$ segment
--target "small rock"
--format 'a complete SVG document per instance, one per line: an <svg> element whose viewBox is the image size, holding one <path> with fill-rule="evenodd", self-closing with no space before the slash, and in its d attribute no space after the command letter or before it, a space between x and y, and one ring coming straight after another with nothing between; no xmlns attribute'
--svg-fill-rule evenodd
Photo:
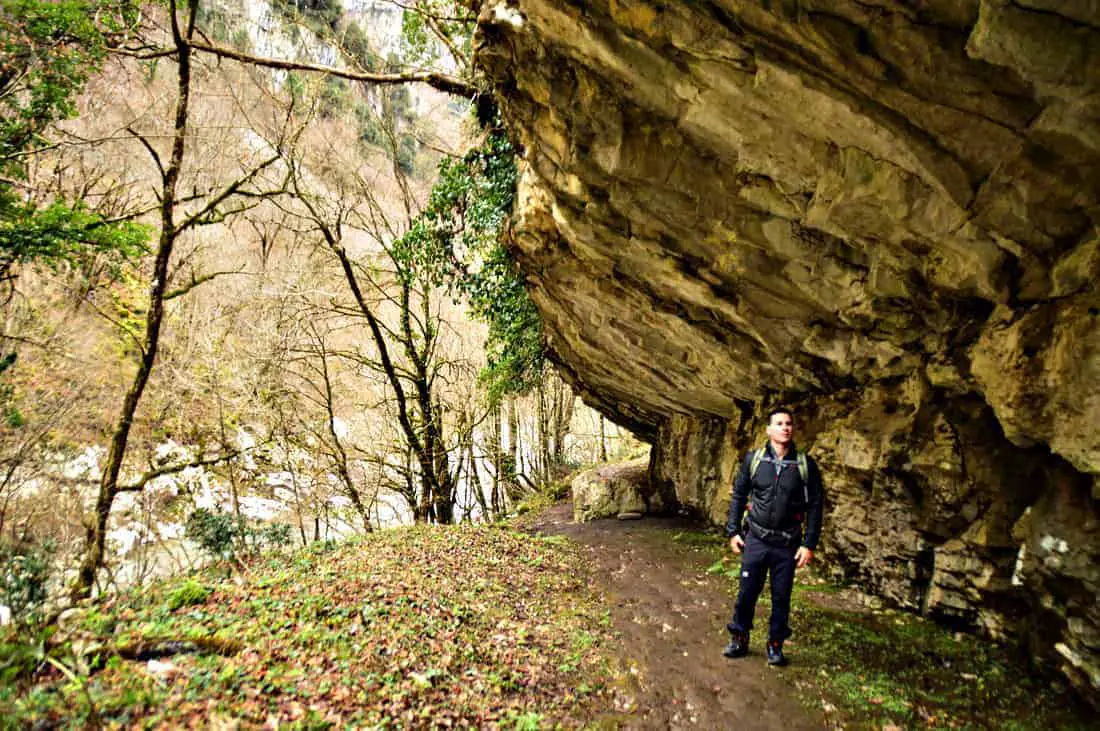
<svg viewBox="0 0 1100 731"><path fill-rule="evenodd" d="M63 632L70 633L77 629L84 619L87 614L87 610L82 607L70 607L59 614L57 621L57 627Z"/></svg>
<svg viewBox="0 0 1100 731"><path fill-rule="evenodd" d="M642 513L638 512L619 512L616 517L620 520L637 520L643 517Z"/></svg>
<svg viewBox="0 0 1100 731"><path fill-rule="evenodd" d="M170 662L165 662L153 659L148 661L146 667L149 672L155 675L165 676L173 674L179 671L178 667L174 664Z"/></svg>
<svg viewBox="0 0 1100 731"><path fill-rule="evenodd" d="M209 731L237 731L241 725L241 721L231 716L215 713L211 713L207 720L207 727Z"/></svg>

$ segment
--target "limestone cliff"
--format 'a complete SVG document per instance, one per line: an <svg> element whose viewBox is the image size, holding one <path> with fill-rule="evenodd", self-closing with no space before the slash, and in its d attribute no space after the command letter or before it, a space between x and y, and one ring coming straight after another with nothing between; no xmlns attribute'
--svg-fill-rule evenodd
<svg viewBox="0 0 1100 731"><path fill-rule="evenodd" d="M1088 694L1100 689L1100 325L1100 7L1090 1L699 0L484 0L476 50L526 157L514 245L545 321L550 348L587 400L654 442L651 476L670 495L719 521L738 454L760 436L762 408L781 401L797 408L802 438L822 464L830 495L824 548L834 565L899 604L997 635L1028 633L1038 656L1050 657Z"/></svg>

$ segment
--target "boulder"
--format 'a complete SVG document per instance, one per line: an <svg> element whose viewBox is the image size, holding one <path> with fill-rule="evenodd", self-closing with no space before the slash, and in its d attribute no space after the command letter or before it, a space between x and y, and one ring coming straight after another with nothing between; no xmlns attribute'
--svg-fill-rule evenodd
<svg viewBox="0 0 1100 731"><path fill-rule="evenodd" d="M652 489L648 475L648 456L620 464L603 465L584 472L575 477L571 485L575 521L582 522L602 518L636 514L640 518L643 514L660 511L664 507L659 494Z"/></svg>

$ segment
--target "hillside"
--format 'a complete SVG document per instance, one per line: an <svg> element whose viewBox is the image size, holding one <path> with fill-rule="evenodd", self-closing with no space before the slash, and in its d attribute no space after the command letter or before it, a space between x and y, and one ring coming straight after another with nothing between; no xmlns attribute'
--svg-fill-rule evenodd
<svg viewBox="0 0 1100 731"><path fill-rule="evenodd" d="M336 547L319 544L308 550L272 555L229 580L210 572L162 584L72 613L63 623L66 640L85 660L68 660L71 671L42 665L31 683L0 688L0 715L8 726L150 725L154 727L296 724L303 728L359 726L500 726L534 728L542 718L573 724L607 703L615 668L606 659L612 641L608 620L579 547L555 539L537 538L504 528L464 527L390 530Z"/></svg>

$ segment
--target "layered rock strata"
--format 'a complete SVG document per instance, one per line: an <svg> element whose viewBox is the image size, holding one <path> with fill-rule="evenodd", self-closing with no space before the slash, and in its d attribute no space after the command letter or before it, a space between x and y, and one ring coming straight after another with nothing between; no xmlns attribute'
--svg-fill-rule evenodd
<svg viewBox="0 0 1100 731"><path fill-rule="evenodd" d="M1100 305L1100 205L1100 10L1094 2L941 0L925 3L838 0L665 2L654 0L484 0L476 56L493 81L505 118L526 152L513 244L540 311L553 355L587 401L654 443L650 479L684 503L720 521L739 454L760 438L764 407L781 401L797 407L801 436L823 466L830 494L824 548L833 565L899 604L998 636L1021 633L1093 698L1100 689Z"/></svg>

